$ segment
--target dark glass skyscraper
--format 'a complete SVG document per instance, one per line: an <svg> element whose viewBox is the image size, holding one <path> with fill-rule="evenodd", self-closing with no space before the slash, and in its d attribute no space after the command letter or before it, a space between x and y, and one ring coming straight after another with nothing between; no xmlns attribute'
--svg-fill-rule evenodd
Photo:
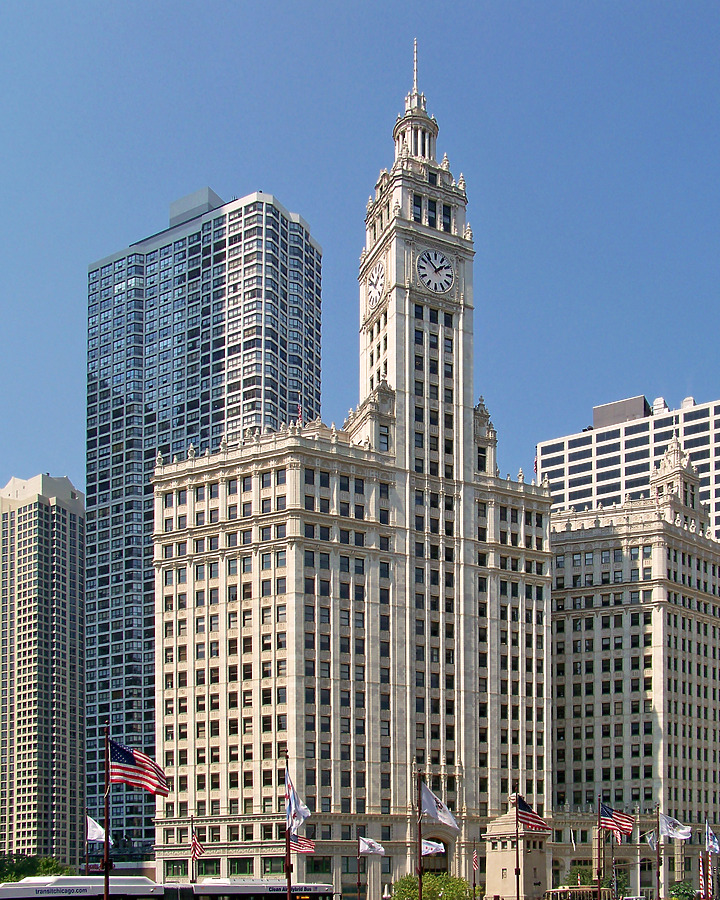
<svg viewBox="0 0 720 900"><path fill-rule="evenodd" d="M225 204L209 187L171 205L170 227L90 266L88 275L86 669L87 695L87 800L91 816L100 817L103 791L102 728L110 720L113 738L154 754L154 574L152 558L153 490L149 482L157 455L183 457L191 443L198 452L217 448L223 439L240 440L247 429L274 429L299 417L309 420L320 414L321 251L301 217L285 210L272 195L257 193ZM117 785L112 794L111 831L118 847L127 839L136 847L154 843L154 797Z"/></svg>

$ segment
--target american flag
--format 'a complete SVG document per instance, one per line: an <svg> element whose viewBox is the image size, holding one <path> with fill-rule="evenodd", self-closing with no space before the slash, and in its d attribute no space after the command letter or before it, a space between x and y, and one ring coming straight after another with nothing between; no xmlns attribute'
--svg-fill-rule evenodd
<svg viewBox="0 0 720 900"><path fill-rule="evenodd" d="M162 769L148 756L141 751L127 747L111 739L109 743L110 747L110 782L115 783L124 783L147 790L152 793L168 797L169 791L165 775Z"/></svg>
<svg viewBox="0 0 720 900"><path fill-rule="evenodd" d="M205 850L203 846L199 840L194 828L192 833L191 850L191 856L192 860L197 860L200 856L204 854Z"/></svg>
<svg viewBox="0 0 720 900"><path fill-rule="evenodd" d="M516 794L515 797L517 820L531 829L538 830L551 831L550 827L545 820L538 815L524 799L521 795Z"/></svg>
<svg viewBox="0 0 720 900"><path fill-rule="evenodd" d="M705 897L705 882L704 875L703 858L701 853L699 856L699 875L700 895L701 899Z"/></svg>
<svg viewBox="0 0 720 900"><path fill-rule="evenodd" d="M477 851L474 848L473 852L473 856L472 863L473 871L478 871L479 867L479 863Z"/></svg>
<svg viewBox="0 0 720 900"><path fill-rule="evenodd" d="M614 832L619 841L621 834L631 835L635 822L635 818L612 808L601 802L600 809L600 827Z"/></svg>
<svg viewBox="0 0 720 900"><path fill-rule="evenodd" d="M315 849L315 842L311 839L300 836L296 834L292 834L290 837L290 842L291 850L300 853L314 853Z"/></svg>

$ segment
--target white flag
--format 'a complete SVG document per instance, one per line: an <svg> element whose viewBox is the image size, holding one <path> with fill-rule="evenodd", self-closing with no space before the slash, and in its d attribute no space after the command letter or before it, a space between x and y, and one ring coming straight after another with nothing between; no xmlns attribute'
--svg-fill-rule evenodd
<svg viewBox="0 0 720 900"><path fill-rule="evenodd" d="M286 827L291 835L296 834L299 828L307 818L311 815L308 808L299 797L290 778L289 771L286 762L285 779Z"/></svg>
<svg viewBox="0 0 720 900"><path fill-rule="evenodd" d="M655 831L651 830L645 834L648 845L650 846L651 850L655 851L657 845L657 841Z"/></svg>
<svg viewBox="0 0 720 900"><path fill-rule="evenodd" d="M98 841L105 842L105 831L95 820L88 815L87 818L87 841ZM110 838L108 843L112 846L114 841Z"/></svg>
<svg viewBox="0 0 720 900"><path fill-rule="evenodd" d="M359 837L359 855L385 855L385 850L383 845L369 838Z"/></svg>
<svg viewBox="0 0 720 900"><path fill-rule="evenodd" d="M437 821L441 822L457 832L461 831L448 807L423 783L421 790L421 813L425 813L429 816Z"/></svg>
<svg viewBox="0 0 720 900"><path fill-rule="evenodd" d="M660 835L683 840L691 839L692 833L691 827L683 825L675 818L659 813L659 827Z"/></svg>
<svg viewBox="0 0 720 900"><path fill-rule="evenodd" d="M440 842L422 839L422 845L421 852L422 856L439 854L445 852L445 846Z"/></svg>

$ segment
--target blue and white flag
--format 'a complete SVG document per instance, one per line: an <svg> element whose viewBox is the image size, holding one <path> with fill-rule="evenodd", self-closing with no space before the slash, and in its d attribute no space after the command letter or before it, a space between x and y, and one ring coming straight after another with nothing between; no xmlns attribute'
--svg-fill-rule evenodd
<svg viewBox="0 0 720 900"><path fill-rule="evenodd" d="M682 840L687 840L691 838L692 834L692 830L690 826L683 825L675 818L659 813L659 827L660 835Z"/></svg>
<svg viewBox="0 0 720 900"><path fill-rule="evenodd" d="M447 806L423 782L421 788L421 807L420 814L425 813L430 817L446 825L453 830L459 833L460 829L454 817Z"/></svg>
<svg viewBox="0 0 720 900"><path fill-rule="evenodd" d="M300 799L294 787L289 774L289 770L286 764L285 781L286 827L290 834L296 834L303 823L311 814L308 808Z"/></svg>
<svg viewBox="0 0 720 900"><path fill-rule="evenodd" d="M716 854L720 853L720 844L717 838L709 826L709 825L706 819L706 827L705 831L706 841L705 839L706 847L706 852Z"/></svg>
<svg viewBox="0 0 720 900"><path fill-rule="evenodd" d="M423 856L440 854L445 852L445 846L440 842L423 839L421 852Z"/></svg>

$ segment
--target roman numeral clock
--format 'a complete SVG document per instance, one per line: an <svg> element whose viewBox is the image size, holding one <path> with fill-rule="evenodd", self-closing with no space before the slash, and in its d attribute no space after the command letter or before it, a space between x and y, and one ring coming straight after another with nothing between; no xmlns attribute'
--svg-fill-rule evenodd
<svg viewBox="0 0 720 900"><path fill-rule="evenodd" d="M445 254L441 251L428 249L423 251L418 258L416 267L418 276L423 285L435 293L445 293L452 287L454 280L454 272L452 264Z"/></svg>

